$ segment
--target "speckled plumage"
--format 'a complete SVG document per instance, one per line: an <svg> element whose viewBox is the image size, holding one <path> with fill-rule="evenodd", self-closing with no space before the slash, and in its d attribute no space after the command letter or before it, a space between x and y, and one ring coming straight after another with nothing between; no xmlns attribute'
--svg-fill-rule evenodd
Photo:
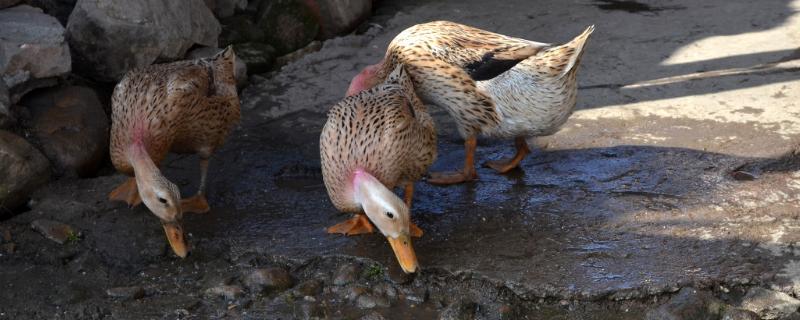
<svg viewBox="0 0 800 320"><path fill-rule="evenodd" d="M117 170L128 175L135 175L128 155L129 147L139 139L155 164L159 164L170 151L178 153L197 153L203 158L208 158L216 148L222 145L227 135L240 118L240 107L234 79L234 53L229 49L212 58L155 65L130 71L115 88L112 98L112 119L110 152L112 161Z"/></svg>
<svg viewBox="0 0 800 320"><path fill-rule="evenodd" d="M490 80L477 82L477 88L490 96L494 102L501 122L483 133L489 136L507 138L540 136L554 134L571 114L576 104L577 96L577 71L586 41L595 28L591 26L573 40L563 45L544 50L524 60L508 71Z"/></svg>
<svg viewBox="0 0 800 320"><path fill-rule="evenodd" d="M346 98L330 109L327 121L320 136L320 152L324 182L333 203L339 211L356 213L362 210L353 197L353 175L356 169L365 170L376 178L389 189L405 183L412 183L420 178L436 158L436 134L433 121L424 105L414 92L413 85L400 65L397 72L392 73L384 83Z"/></svg>

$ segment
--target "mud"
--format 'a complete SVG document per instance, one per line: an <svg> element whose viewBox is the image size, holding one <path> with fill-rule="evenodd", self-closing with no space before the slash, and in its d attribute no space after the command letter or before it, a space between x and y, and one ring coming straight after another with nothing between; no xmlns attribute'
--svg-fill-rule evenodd
<svg viewBox="0 0 800 320"><path fill-rule="evenodd" d="M800 142L800 82L797 77L800 16L800 2L772 1L753 11L748 1L673 1L661 11L609 10L607 1L581 3L508 1L489 6L483 1L414 2L413 6L382 7L360 34L326 41L322 48L272 74L257 77L243 93L243 120L227 144L211 161L209 187L210 213L186 216L185 227L194 252L186 260L177 259L170 251L157 220L142 207L132 209L106 201L106 194L124 178L113 173L93 179L57 181L31 196L30 210L0 223L0 235L7 229L0 251L0 319L173 318L308 318L355 319L365 317L396 319L456 318L517 319L641 319L685 286L707 291L735 308L748 288L763 287L797 296L800 292L800 219L800 157L795 152ZM385 240L379 235L347 237L326 234L323 229L348 217L337 213L328 200L319 171L318 134L325 120L325 110L342 96L351 77L362 67L377 61L389 40L407 25L434 19L449 19L540 41L566 41L589 24L597 25L580 72L579 109L557 135L529 140L534 151L517 170L502 176L480 167L480 181L444 188L418 182L412 218L426 233L414 243L423 270L416 276L402 275ZM440 133L440 156L432 170L452 169L462 162L461 140L444 111L432 108ZM165 173L188 194L193 193L200 178L195 157L172 157L165 162ZM257 292L247 285L247 273L265 267L285 268L291 275L292 288ZM50 241L29 227L36 218L64 222L79 232L63 245ZM479 161L501 157L511 152L511 141L479 140ZM143 294L128 298L108 296L108 288L140 287ZM232 294L227 299L211 292L222 286ZM735 171L745 171L753 180L735 180ZM344 265L353 272L340 278Z"/></svg>

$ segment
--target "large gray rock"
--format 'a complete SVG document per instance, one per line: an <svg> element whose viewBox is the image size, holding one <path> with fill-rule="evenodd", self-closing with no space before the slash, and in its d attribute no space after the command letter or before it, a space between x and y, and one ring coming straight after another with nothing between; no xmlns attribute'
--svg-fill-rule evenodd
<svg viewBox="0 0 800 320"><path fill-rule="evenodd" d="M702 320L706 319L709 320L718 319L725 306L723 302L716 298L711 293L704 291L700 291L693 288L682 288L679 293L670 299L670 301L656 309L649 312L646 316L646 320L680 320L689 319Z"/></svg>
<svg viewBox="0 0 800 320"><path fill-rule="evenodd" d="M0 0L0 9L10 7L15 5L22 1L20 0Z"/></svg>
<svg viewBox="0 0 800 320"><path fill-rule="evenodd" d="M785 293L770 290L758 287L750 288L740 304L742 308L756 313L760 317L765 320L776 319L783 319L797 313L800 306L800 300L796 299Z"/></svg>
<svg viewBox="0 0 800 320"><path fill-rule="evenodd" d="M70 51L65 39L65 29L54 17L44 14L41 9L24 5L0 10L0 64L0 74L7 87L12 88L29 80L65 75L71 71L71 62Z"/></svg>
<svg viewBox="0 0 800 320"><path fill-rule="evenodd" d="M102 164L107 153L109 134L109 120L96 93L91 88L76 86L68 86L37 91L27 96L19 103L29 109L32 116L32 130L37 141L44 153L55 167L57 173L71 176L76 175L82 177L93 176Z"/></svg>
<svg viewBox="0 0 800 320"><path fill-rule="evenodd" d="M25 203L29 194L47 182L50 176L49 163L44 156L24 139L8 131L0 130L0 209L14 209Z"/></svg>
<svg viewBox="0 0 800 320"><path fill-rule="evenodd" d="M265 42L276 48L279 54L286 54L303 47L315 39L319 31L319 24L312 8L300 0L271 0L269 1L261 1L256 17L257 26L265 31Z"/></svg>
<svg viewBox="0 0 800 320"><path fill-rule="evenodd" d="M327 39L348 33L353 30L371 14L372 10L372 0L314 0L312 3L318 17L320 26L320 32L319 36L324 39Z"/></svg>
<svg viewBox="0 0 800 320"><path fill-rule="evenodd" d="M66 26L69 16L77 1L78 0L23 0L22 2L29 5L34 7L41 8L47 14L55 17L64 26Z"/></svg>
<svg viewBox="0 0 800 320"><path fill-rule="evenodd" d="M6 128L10 126L14 121L14 117L11 111L11 103L8 90L4 82L0 80L0 129Z"/></svg>
<svg viewBox="0 0 800 320"><path fill-rule="evenodd" d="M216 46L221 27L213 14L202 0L173 1L169 0L142 0L138 1L120 0L79 0L70 16L67 28L68 37L75 56L75 68L77 72L101 81L117 81L130 69L149 65L158 60L176 60L182 58L193 45Z"/></svg>

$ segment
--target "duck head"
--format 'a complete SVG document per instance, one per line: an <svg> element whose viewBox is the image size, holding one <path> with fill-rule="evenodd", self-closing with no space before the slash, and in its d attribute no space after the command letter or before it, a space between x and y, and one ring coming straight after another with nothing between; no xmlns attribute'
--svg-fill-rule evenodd
<svg viewBox="0 0 800 320"><path fill-rule="evenodd" d="M381 83L384 79L385 75L382 74L384 62L383 60L376 64L367 66L353 78L347 91L346 96L352 96L364 90L367 90Z"/></svg>
<svg viewBox="0 0 800 320"><path fill-rule="evenodd" d="M385 186L375 177L363 170L356 170L353 179L355 201L361 205L366 215L387 239L403 271L407 273L414 273L418 268L418 262L412 244L410 232L410 211L407 205L393 192Z"/></svg>
<svg viewBox="0 0 800 320"><path fill-rule="evenodd" d="M142 145L135 145L131 156L134 169L137 186L140 197L149 210L160 219L170 245L176 255L184 258L189 254L189 249L185 240L183 228L181 223L182 215L180 200L180 193L178 187L166 179L161 173L157 166L153 162Z"/></svg>

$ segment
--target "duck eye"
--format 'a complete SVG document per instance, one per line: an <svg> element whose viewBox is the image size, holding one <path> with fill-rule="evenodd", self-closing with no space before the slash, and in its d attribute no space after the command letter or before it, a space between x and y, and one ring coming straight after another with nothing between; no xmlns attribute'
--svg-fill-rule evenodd
<svg viewBox="0 0 800 320"><path fill-rule="evenodd" d="M394 217L394 214L390 212L386 212L387 217L391 219L395 218Z"/></svg>
<svg viewBox="0 0 800 320"><path fill-rule="evenodd" d="M163 204L167 204L167 200L163 198L159 197L158 200L159 202Z"/></svg>

